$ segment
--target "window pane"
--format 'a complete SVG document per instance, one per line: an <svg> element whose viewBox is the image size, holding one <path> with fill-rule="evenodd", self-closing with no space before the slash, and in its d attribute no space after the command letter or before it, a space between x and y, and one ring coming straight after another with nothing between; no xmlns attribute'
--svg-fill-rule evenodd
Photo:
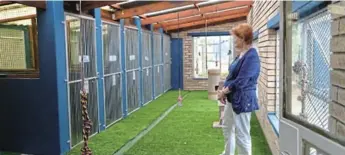
<svg viewBox="0 0 345 155"><path fill-rule="evenodd" d="M233 44L232 36L221 36L220 39L220 60L221 78L224 79L225 79L228 74L228 68L230 64L230 63L233 59L232 53L229 52L230 50L233 51L232 46L233 48Z"/></svg>
<svg viewBox="0 0 345 155"><path fill-rule="evenodd" d="M210 36L208 37L194 37L193 39L194 53L193 57L194 61L194 77L199 78L207 78L207 70L210 69L220 69L221 71L222 78L226 77L228 73L228 67L230 59L229 52L231 46L232 49L232 37L228 36Z"/></svg>
<svg viewBox="0 0 345 155"><path fill-rule="evenodd" d="M28 7L24 5L18 4L13 4L11 5L0 6L0 64L0 70L4 73L11 73L26 72L37 73L38 65L35 57L37 54L37 24L35 15L36 13L36 8L32 7Z"/></svg>
<svg viewBox="0 0 345 155"><path fill-rule="evenodd" d="M205 41L205 37L194 37L193 45L194 47L194 55L193 53L194 61L194 77L199 78L205 78L207 77L206 62L206 50Z"/></svg>
<svg viewBox="0 0 345 155"><path fill-rule="evenodd" d="M287 115L291 119L298 118L304 122L303 125L317 132L326 132L329 137L333 139L340 139L345 140L345 102L341 98L340 92L345 91L345 84L339 79L344 79L345 71L343 52L344 52L345 33L339 26L344 19L344 15L334 13L327 7L318 11L306 12L297 11L293 10L293 3L290 1L284 4L285 9L284 16L286 20L285 25L284 34L285 46L284 57L287 61L284 67L284 82L288 88L283 92L286 97L285 101L286 107L285 111ZM331 5L340 6L339 3L334 3Z"/></svg>

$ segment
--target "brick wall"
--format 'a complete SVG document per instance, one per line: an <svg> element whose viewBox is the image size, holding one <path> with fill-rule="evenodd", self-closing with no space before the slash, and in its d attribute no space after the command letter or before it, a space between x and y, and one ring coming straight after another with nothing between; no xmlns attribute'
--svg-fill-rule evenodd
<svg viewBox="0 0 345 155"><path fill-rule="evenodd" d="M332 32L331 47L332 52L331 59L331 66L333 70L330 72L332 85L331 88L331 100L329 107L329 111L330 115L329 120L329 128L332 133L339 137L339 136L345 138L345 43L344 45L345 39L345 16L332 15L332 19L333 19L331 27ZM345 6L345 2L335 3L342 6Z"/></svg>
<svg viewBox="0 0 345 155"><path fill-rule="evenodd" d="M184 89L187 90L207 90L207 87L208 83L207 79L195 79L193 73L193 44L192 46L193 39L192 37L187 35L188 33L193 32L205 32L205 28L201 28L197 29L194 29L186 31L183 31L179 33L180 38L183 38L183 54L184 52L183 61L183 66L184 72L183 70L184 77L183 81ZM247 22L245 21L238 21L236 22L231 22L223 24L215 25L209 25L207 29L208 29L208 32L221 32L230 31L232 27L236 26L237 24ZM173 33L171 38L177 38L177 33Z"/></svg>
<svg viewBox="0 0 345 155"><path fill-rule="evenodd" d="M274 0L272 1L254 1L253 7L247 19L248 23L252 25L254 30L259 32L259 33L256 45L259 51L261 62L261 71L258 83L258 94L260 109L256 114L258 118L265 135L268 143L271 150L274 155L279 155L279 147L278 138L273 130L272 126L269 121L267 116L269 112L275 112L275 108L276 100L278 93L276 87L276 74L278 77L278 72L276 69L276 53L279 51L276 51L277 42L276 41L276 36L278 32L276 30L268 29L267 24L268 20L275 16L279 11L279 1Z"/></svg>

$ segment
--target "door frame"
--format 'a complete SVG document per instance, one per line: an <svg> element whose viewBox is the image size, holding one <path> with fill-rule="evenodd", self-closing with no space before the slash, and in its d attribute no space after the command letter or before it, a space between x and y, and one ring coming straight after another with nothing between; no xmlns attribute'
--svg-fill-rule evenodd
<svg viewBox="0 0 345 155"><path fill-rule="evenodd" d="M286 40L285 19L285 8L286 2L281 0L280 5L280 9L279 11L281 16L280 25L280 48L280 66L279 85L281 86L279 89L279 102L282 103L280 107L281 111L280 116L280 137L279 135L280 154L299 155L303 155L305 150L304 145L304 141L310 143L316 148L321 150L321 151L331 155L343 155L343 152L345 152L345 147L338 143L334 141L332 136L328 136L325 131L316 132L310 129L314 126L305 123L291 116L284 111L291 110L291 105L289 105L291 99L289 97L291 92L287 91L286 88L290 87L291 80L290 78L284 79L284 77L289 76L285 71L291 69L291 61L292 57L288 55L287 46L285 40ZM288 64L286 69L284 64Z"/></svg>

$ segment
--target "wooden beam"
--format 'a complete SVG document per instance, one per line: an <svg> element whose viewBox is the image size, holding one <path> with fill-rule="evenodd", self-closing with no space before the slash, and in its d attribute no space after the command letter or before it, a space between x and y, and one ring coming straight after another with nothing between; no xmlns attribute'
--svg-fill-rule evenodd
<svg viewBox="0 0 345 155"><path fill-rule="evenodd" d="M216 18L221 17L238 14L249 13L250 9L249 7L245 8L244 8L232 10L228 10L220 12L218 12L207 14L203 16L202 15L194 16L190 18L187 18L178 20L174 20L166 22L160 23L154 25L154 28L166 27L175 25L188 23L202 20Z"/></svg>
<svg viewBox="0 0 345 155"><path fill-rule="evenodd" d="M142 14L154 12L172 8L179 7L187 5L193 4L196 2L194 1L164 1L160 2L152 3L149 4L131 8L127 9L120 10L115 12L115 15L116 19L129 18L135 16L142 15Z"/></svg>
<svg viewBox="0 0 345 155"><path fill-rule="evenodd" d="M122 2L123 1L82 1L82 9L83 11L87 11L92 9L101 7L109 5L114 5L114 4Z"/></svg>
<svg viewBox="0 0 345 155"><path fill-rule="evenodd" d="M112 13L108 11L102 10L101 11L101 17L109 20L113 20L112 17Z"/></svg>
<svg viewBox="0 0 345 155"><path fill-rule="evenodd" d="M45 0L43 1L12 1L12 2L21 4L29 6L38 8L42 9L46 9L46 2Z"/></svg>
<svg viewBox="0 0 345 155"><path fill-rule="evenodd" d="M224 1L224 3L219 3L215 5L200 7L200 11L197 9L190 9L182 11L181 10L178 14L176 13L170 13L168 14L151 17L145 18L147 19L142 19L141 23L144 25L160 22L167 20L177 19L178 17L181 18L187 17L195 15L199 15L211 12L215 12L217 11L224 10L237 7L246 6L250 5L254 2L250 1L246 1L236 0L234 1Z"/></svg>
<svg viewBox="0 0 345 155"><path fill-rule="evenodd" d="M245 17L247 16L247 13L239 13L241 14L230 15L216 18L208 19L207 20L207 24L209 25L218 22L226 21L235 19ZM167 32L168 31L179 29L190 27L201 25L205 25L206 21L206 19L204 20L189 23L185 23L185 24L169 26L164 28Z"/></svg>

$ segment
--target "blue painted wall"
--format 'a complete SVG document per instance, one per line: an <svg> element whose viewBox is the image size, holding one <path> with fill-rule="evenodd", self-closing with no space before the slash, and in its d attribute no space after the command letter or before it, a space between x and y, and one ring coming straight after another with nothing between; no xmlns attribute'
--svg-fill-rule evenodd
<svg viewBox="0 0 345 155"><path fill-rule="evenodd" d="M0 144L2 151L7 151L24 152L32 154L47 154L51 155L60 154L60 149L65 151L68 147L67 141L69 136L68 123L66 120L68 118L67 107L66 84L64 81L66 65L64 61L65 55L64 26L62 22L64 20L63 11L63 1L47 1L46 11L38 10L37 16L38 20L38 41L40 72L40 77L37 79L0 79L1 90L0 91L0 96L2 99L0 106L0 121L2 125L0 129Z"/></svg>
<svg viewBox="0 0 345 155"><path fill-rule="evenodd" d="M102 30L101 11L99 8L93 10L94 14L95 21L96 25L96 45L97 65L97 72L99 73L98 84L98 101L99 105L98 109L99 117L99 128L100 130L104 130L106 126L105 117L105 109L104 88L104 84L103 61L103 53Z"/></svg>
<svg viewBox="0 0 345 155"><path fill-rule="evenodd" d="M172 38L171 41L171 55L172 59L171 70L171 85L173 90L183 89L183 42L182 38Z"/></svg>

